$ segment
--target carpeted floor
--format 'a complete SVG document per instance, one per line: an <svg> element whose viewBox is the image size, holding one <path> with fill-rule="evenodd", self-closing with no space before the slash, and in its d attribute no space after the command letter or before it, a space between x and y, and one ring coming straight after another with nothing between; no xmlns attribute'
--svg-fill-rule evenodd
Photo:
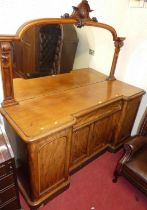
<svg viewBox="0 0 147 210"><path fill-rule="evenodd" d="M70 188L55 198L46 205L40 209L42 210L147 210L147 197L138 190L122 177L121 176L116 184L112 183L112 177L115 166L122 153L121 151L114 154L107 152L95 160L73 175L71 176L70 181ZM21 203L24 210L28 210L28 208L21 195Z"/></svg>

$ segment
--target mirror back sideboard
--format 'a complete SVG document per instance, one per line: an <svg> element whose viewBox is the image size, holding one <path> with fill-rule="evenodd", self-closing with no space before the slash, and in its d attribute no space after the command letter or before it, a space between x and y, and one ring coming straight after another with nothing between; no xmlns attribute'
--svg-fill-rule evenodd
<svg viewBox="0 0 147 210"><path fill-rule="evenodd" d="M69 178L71 174L107 150L115 152L131 137L131 131L144 91L141 89L117 80L114 75L120 49L123 45L124 38L118 37L114 28L106 24L100 23L94 18L90 18L89 14L91 11L87 1L83 0L74 10L71 15L66 14L61 18L50 18L34 20L27 23L21 26L15 35L0 36L0 58L3 86L4 98L1 109L1 113L5 125L5 129L10 140L15 156L18 174L18 180L19 188L31 209L36 209L45 204L51 199L69 187L70 182ZM91 68L87 67L75 70L69 69L69 72L64 74L44 75L27 79L17 75L13 76L13 69L18 65L18 61L13 52L14 43L19 45L28 30L37 27L58 24L60 29L64 25L74 25L74 27L82 28L87 26L100 28L106 30L111 33L114 44L114 49L112 63L110 67L110 72L108 76ZM54 68L50 68L58 71L59 63L54 61ZM65 56L63 60L65 67L68 62L68 58ZM29 72L28 67L24 67L25 72ZM60 52L60 44L54 48L58 47L58 52ZM19 66L24 66L22 61ZM63 37L61 33L60 43ZM59 53L56 59L58 60Z"/></svg>

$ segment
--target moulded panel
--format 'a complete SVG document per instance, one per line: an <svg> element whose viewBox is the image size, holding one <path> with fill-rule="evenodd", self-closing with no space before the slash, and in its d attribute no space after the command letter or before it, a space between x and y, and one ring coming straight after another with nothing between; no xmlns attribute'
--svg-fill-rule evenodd
<svg viewBox="0 0 147 210"><path fill-rule="evenodd" d="M116 132L118 121L119 123L120 115L121 111L119 111L114 114L110 116L104 118L100 120L95 122L93 128L93 134L90 143L90 149L91 153L94 152L107 144L114 140L115 130Z"/></svg>
<svg viewBox="0 0 147 210"><path fill-rule="evenodd" d="M124 102L124 106L121 118L120 127L120 132L117 137L116 135L117 143L118 143L122 141L126 138L131 135L131 132L135 119L138 109L140 103L141 97L137 98L133 99L129 101Z"/></svg>
<svg viewBox="0 0 147 210"><path fill-rule="evenodd" d="M71 159L71 165L73 165L75 163L79 162L83 159L84 159L85 156L87 156L88 144L89 134L90 130L90 126L85 126L87 127L84 127L74 132L73 131L72 142Z"/></svg>
<svg viewBox="0 0 147 210"><path fill-rule="evenodd" d="M66 150L67 138L65 137L60 137L43 145L40 149L38 154L38 158L39 162L38 165L39 169L40 189L40 193L42 193L47 190L51 187L56 184L60 181L65 178L65 172L66 154Z"/></svg>

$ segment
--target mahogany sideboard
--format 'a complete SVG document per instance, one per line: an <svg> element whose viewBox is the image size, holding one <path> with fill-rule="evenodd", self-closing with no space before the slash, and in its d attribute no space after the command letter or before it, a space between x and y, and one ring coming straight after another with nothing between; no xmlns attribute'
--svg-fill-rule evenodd
<svg viewBox="0 0 147 210"><path fill-rule="evenodd" d="M144 91L140 89L117 80L107 81L105 75L92 69L81 69L72 71L69 73L27 80L19 78L14 79L14 83L15 97L19 104L2 108L1 113L5 121L5 128L10 139L15 154L18 170L18 179L19 187L21 191L31 208L35 209L69 186L69 173L77 169L95 157L108 149L115 152L126 140L130 135L137 111Z"/></svg>
<svg viewBox="0 0 147 210"><path fill-rule="evenodd" d="M22 25L17 31L15 35L0 35L0 63L3 87L3 91L4 99L0 111L5 123L5 129L8 136L15 155L19 188L31 209L36 209L43 205L49 200L68 187L70 183L69 178L70 174L102 153L107 150L115 151L123 145L131 134L131 131L137 112L144 91L138 88L115 79L115 70L120 49L123 45L124 37L119 37L116 31L112 26L98 22L96 18L90 18L89 14L91 10L87 0L82 0L78 6L73 8L73 13L70 15L66 13L62 18L46 18L30 21ZM112 56L112 62L109 75L107 76L99 72L89 68L82 68L78 70L73 70L69 69L70 73L60 74L30 79L14 78L14 60L22 62L20 66L25 67L23 61L18 57L20 53L15 53L14 46L18 41L18 45L22 42L25 35L31 27L50 25L55 24L73 25L78 28L89 27L96 29L100 28L110 33L114 46ZM30 50L29 43L25 43L24 47L29 47L24 50L26 60L23 59L26 63L31 65L32 61ZM53 61L53 66L57 68L56 61L60 64L61 54L58 53ZM62 43L55 49L59 52ZM48 52L44 52L45 59L47 59ZM29 65L23 72L29 72ZM85 60L80 58L82 51L78 58L81 62ZM67 53L64 65L69 58ZM52 42L49 47L51 50Z"/></svg>
<svg viewBox="0 0 147 210"><path fill-rule="evenodd" d="M0 122L0 209L3 210L16 210L21 209L19 198L18 188L17 181L15 164L14 155L12 151L11 146L9 142L8 138Z"/></svg>

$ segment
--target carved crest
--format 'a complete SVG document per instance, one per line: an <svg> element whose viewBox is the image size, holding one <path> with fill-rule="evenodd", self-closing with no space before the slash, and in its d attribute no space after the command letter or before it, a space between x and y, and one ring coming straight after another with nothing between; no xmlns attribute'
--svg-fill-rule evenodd
<svg viewBox="0 0 147 210"><path fill-rule="evenodd" d="M90 20L90 18L89 13L93 11L94 10L91 10L87 0L82 0L82 1L77 7L73 6L73 12L70 17L71 18L79 19L86 20L84 19L89 20Z"/></svg>
<svg viewBox="0 0 147 210"><path fill-rule="evenodd" d="M97 19L95 17L91 18L90 19L89 13L93 11L94 10L91 10L87 0L82 0L82 2L76 7L77 6L73 6L73 11L71 15L70 15L67 13L65 13L64 18L72 18L78 20L77 27L82 27L84 25L84 21L88 21L88 20L97 22Z"/></svg>

